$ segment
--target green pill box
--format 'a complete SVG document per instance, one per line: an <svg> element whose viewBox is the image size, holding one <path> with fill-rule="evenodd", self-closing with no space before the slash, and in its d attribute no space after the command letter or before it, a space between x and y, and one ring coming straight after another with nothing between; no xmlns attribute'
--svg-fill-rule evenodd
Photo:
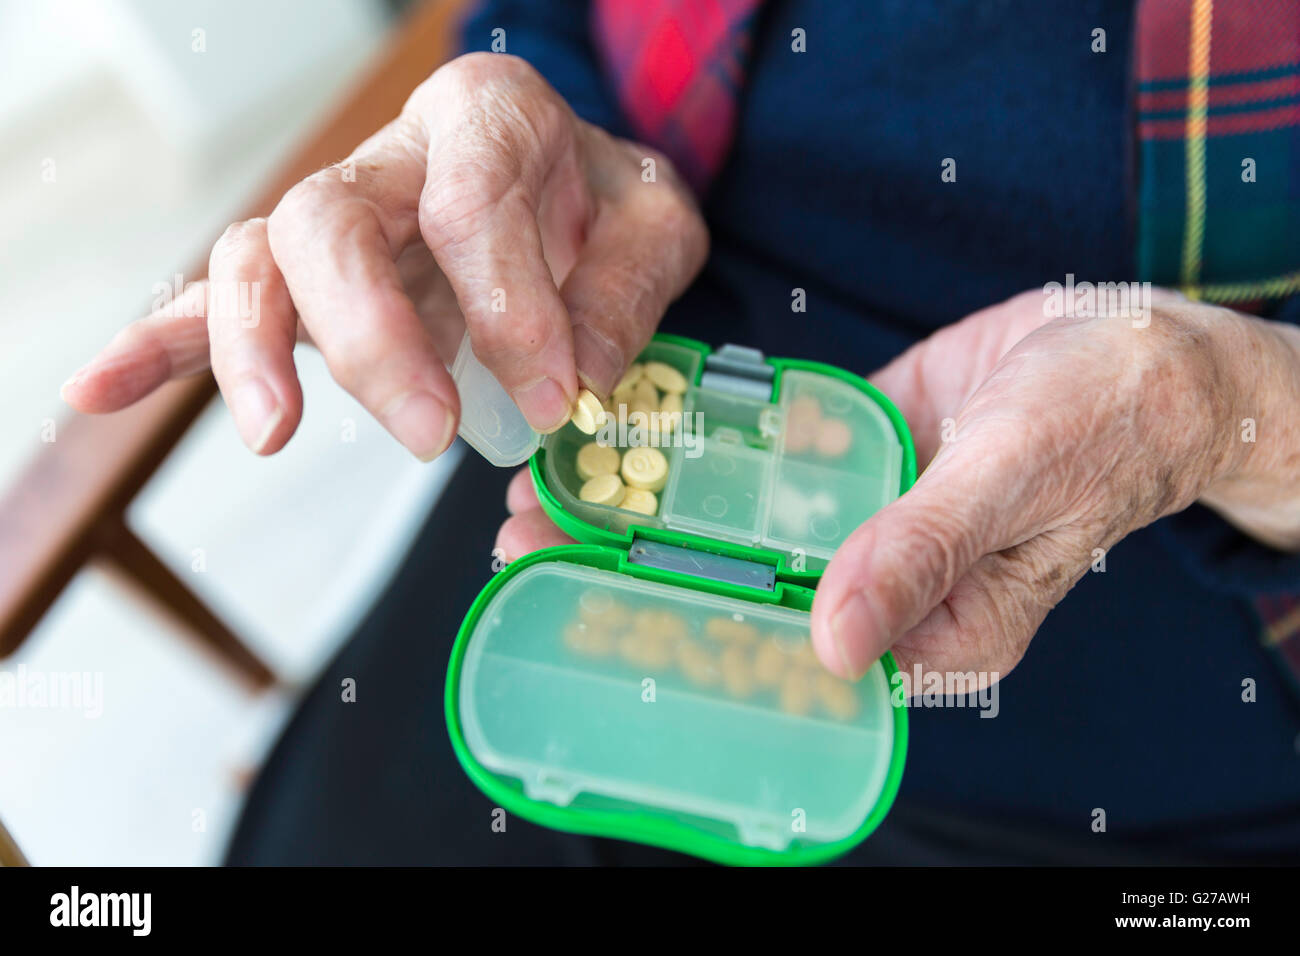
<svg viewBox="0 0 1300 956"><path fill-rule="evenodd" d="M456 755L476 786L505 811L555 829L643 842L730 864L803 864L828 860L862 842L887 814L901 780L907 740L906 710L893 694L894 661L887 655L856 683L841 682L821 668L811 650L809 614L818 580L835 549L859 524L911 486L916 474L915 454L905 422L889 400L863 379L826 364L764 357L755 350L658 335L637 361L671 366L685 379L680 419L656 429L623 414L588 436L571 424L544 438L535 434L465 342L453 367L465 411L460 434L491 461L505 466L527 460L543 509L577 544L547 549L514 561L494 576L474 602L456 638L446 683L445 714ZM596 439L656 442L669 467L652 515L583 499L577 452Z"/></svg>

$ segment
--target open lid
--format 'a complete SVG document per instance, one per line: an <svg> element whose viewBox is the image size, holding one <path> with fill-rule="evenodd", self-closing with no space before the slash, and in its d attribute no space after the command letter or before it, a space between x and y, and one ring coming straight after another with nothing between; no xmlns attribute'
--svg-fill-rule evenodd
<svg viewBox="0 0 1300 956"><path fill-rule="evenodd" d="M535 452L540 442L540 435L533 430L513 400L489 370L480 363L473 351L468 331L463 338L451 370L460 397L461 413L458 434L493 465L503 467L521 464Z"/></svg>
<svg viewBox="0 0 1300 956"><path fill-rule="evenodd" d="M883 817L898 787L906 742L906 710L892 706L888 657L856 684L835 679L816 662L809 641L810 590L779 584L775 604L747 600L737 588L700 582L682 586L652 579L609 549L580 545L549 549L513 563L493 580L470 612L457 641L448 682L447 717L458 756L474 781L506 810L549 826L652 843L727 863L816 862L843 852L864 838Z"/></svg>

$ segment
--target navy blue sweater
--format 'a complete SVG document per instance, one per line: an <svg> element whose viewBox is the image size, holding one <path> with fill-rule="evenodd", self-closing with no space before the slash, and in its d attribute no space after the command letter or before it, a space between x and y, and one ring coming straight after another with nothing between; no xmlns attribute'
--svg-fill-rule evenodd
<svg viewBox="0 0 1300 956"><path fill-rule="evenodd" d="M934 329L1014 294L1066 276L1114 282L1132 275L1129 84L1132 0L769 0L763 11L742 100L734 152L704 202L714 248L705 272L665 319L664 329L715 342L732 341L870 372ZM1255 545L1201 508L1130 535L1107 555L1107 572L1088 574L1043 624L1022 664L1001 683L999 717L980 720L977 710L917 709L900 803L1087 841L1094 807L1107 810L1108 840L1158 843L1202 854L1300 851L1300 716L1277 663L1259 646L1260 627L1246 599L1256 591L1300 588L1300 559ZM622 135L628 132L591 49L584 2L489 0L465 23L465 48L488 49L493 28L505 27L508 51L532 61L583 117ZM792 288L807 290L807 314L791 320ZM1108 32L1108 53L1091 53L1091 32L1098 25ZM957 159L957 183L940 181L943 158ZM795 26L807 31L807 53L790 50ZM1241 700L1245 678L1257 681L1257 703Z"/></svg>

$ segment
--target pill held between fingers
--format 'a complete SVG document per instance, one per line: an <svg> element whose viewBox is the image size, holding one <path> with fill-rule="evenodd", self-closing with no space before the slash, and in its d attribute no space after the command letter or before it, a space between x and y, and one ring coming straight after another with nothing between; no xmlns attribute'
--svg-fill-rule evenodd
<svg viewBox="0 0 1300 956"><path fill-rule="evenodd" d="M631 511L646 515L657 515L658 503L656 495L652 492L637 488L630 488L625 491L624 497L619 507L624 510Z"/></svg>
<svg viewBox="0 0 1300 956"><path fill-rule="evenodd" d="M643 365L640 363L633 363L618 382L615 387L615 392L625 389L630 389L638 383L643 377Z"/></svg>
<svg viewBox="0 0 1300 956"><path fill-rule="evenodd" d="M669 393L685 393L688 384L681 372L666 363L658 362L647 362L644 367L645 378L652 382L657 388Z"/></svg>
<svg viewBox="0 0 1300 956"><path fill-rule="evenodd" d="M616 474L601 474L585 482L578 495L582 501L603 505L618 506L623 500L625 493L624 485Z"/></svg>
<svg viewBox="0 0 1300 956"><path fill-rule="evenodd" d="M581 448L576 457L576 469L579 476L584 482L600 475L617 473L621 460L621 455L617 448L601 445L596 442L590 442Z"/></svg>
<svg viewBox="0 0 1300 956"><path fill-rule="evenodd" d="M587 434L593 434L604 422L606 412L598 397L589 390L584 388L579 392L572 419L575 426L581 431Z"/></svg>
<svg viewBox="0 0 1300 956"><path fill-rule="evenodd" d="M638 447L630 449L624 454L620 471L628 486L654 492L660 491L665 485L668 474L668 466L667 459L659 449L651 447Z"/></svg>
<svg viewBox="0 0 1300 956"><path fill-rule="evenodd" d="M819 425L816 437L816 449L821 456L834 458L843 456L850 448L852 441L851 431L847 423L840 419L824 419Z"/></svg>

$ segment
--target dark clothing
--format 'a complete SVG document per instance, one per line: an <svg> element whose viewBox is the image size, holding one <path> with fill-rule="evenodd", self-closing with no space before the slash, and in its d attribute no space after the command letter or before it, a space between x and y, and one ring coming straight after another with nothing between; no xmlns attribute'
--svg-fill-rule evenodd
<svg viewBox="0 0 1300 956"><path fill-rule="evenodd" d="M704 203L714 246L706 271L668 316L663 328L717 344L730 341L869 373L930 332L984 306L1053 280L1133 280L1128 166L1128 76L1132 5L1126 0L1050 3L1039 0L882 0L840 2L768 2L761 15L732 154ZM981 719L976 709L914 709L907 767L895 811L851 860L908 862L1300 859L1300 719L1284 677L1259 641L1259 624L1246 599L1262 591L1300 589L1300 559L1255 545L1201 508L1130 535L1050 613L1018 669L1001 683L997 719ZM234 862L589 862L674 859L659 851L553 833L512 820L509 840L490 832L488 804L454 763L442 713L442 679L458 623L484 582L507 474L467 460L387 596L305 703L252 795L230 855ZM530 58L585 118L625 133L589 47L581 3L496 0L466 24L467 47L487 48L494 26L506 27L509 51ZM1108 30L1108 53L1093 55L1086 40L1098 25ZM357 677L359 703L339 703L339 681ZM807 290L807 314L791 317L794 288ZM808 53L790 51L793 28L807 31ZM957 160L957 182L941 181L941 162ZM1090 832L1096 808L1107 811L1107 833ZM1241 700L1246 678L1256 681L1256 703Z"/></svg>

